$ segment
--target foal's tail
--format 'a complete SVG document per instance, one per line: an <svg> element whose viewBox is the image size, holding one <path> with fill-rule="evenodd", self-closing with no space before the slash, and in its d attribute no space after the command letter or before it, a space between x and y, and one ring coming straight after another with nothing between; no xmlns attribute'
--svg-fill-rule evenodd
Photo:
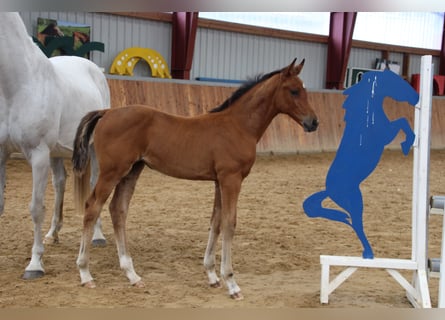
<svg viewBox="0 0 445 320"><path fill-rule="evenodd" d="M103 117L103 116L107 110L98 110L96 111L92 111L86 114L81 120L77 129L74 142L72 159L73 169L75 174L80 176L84 174L88 164L90 156L89 155L90 138L99 119Z"/></svg>
<svg viewBox="0 0 445 320"><path fill-rule="evenodd" d="M89 163L90 157L89 153L90 149L90 140L98 120L103 117L103 116L107 110L100 110L87 113L81 120L76 132L73 149L72 162L74 174L74 200L76 212L83 212L85 207L85 203L90 191L90 168Z"/></svg>

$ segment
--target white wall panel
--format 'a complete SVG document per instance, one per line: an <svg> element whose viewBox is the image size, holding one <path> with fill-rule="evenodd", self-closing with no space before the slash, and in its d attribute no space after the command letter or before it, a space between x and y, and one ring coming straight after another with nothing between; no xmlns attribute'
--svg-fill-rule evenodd
<svg viewBox="0 0 445 320"><path fill-rule="evenodd" d="M350 68L367 68L372 69L376 66L375 65L376 58L380 58L381 56L381 52L377 50L364 49L358 48L352 48L349 59L348 66Z"/></svg>
<svg viewBox="0 0 445 320"><path fill-rule="evenodd" d="M420 72L421 59L422 55L410 55L410 63L409 74L419 74ZM440 61L439 57L434 57L432 58L433 66L433 74L439 74L439 65Z"/></svg>
<svg viewBox="0 0 445 320"><path fill-rule="evenodd" d="M301 76L308 88L320 88L324 85L326 56L326 46L322 44L295 41L227 32L203 28L198 28L195 46L195 53L191 73L191 78L204 77L237 80L244 80L262 73L266 73L287 66L296 56L299 61L306 57L306 62Z"/></svg>

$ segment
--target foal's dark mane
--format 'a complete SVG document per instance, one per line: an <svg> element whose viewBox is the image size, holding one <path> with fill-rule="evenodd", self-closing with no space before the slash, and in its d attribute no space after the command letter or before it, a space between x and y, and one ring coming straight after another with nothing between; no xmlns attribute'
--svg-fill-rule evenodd
<svg viewBox="0 0 445 320"><path fill-rule="evenodd" d="M259 75L252 79L250 79L236 90L232 95L231 97L230 97L218 107L215 108L209 111L209 113L214 113L222 111L228 108L229 107L242 96L259 83L260 83L270 78L278 73L279 73L283 70L280 69L269 73L264 75Z"/></svg>

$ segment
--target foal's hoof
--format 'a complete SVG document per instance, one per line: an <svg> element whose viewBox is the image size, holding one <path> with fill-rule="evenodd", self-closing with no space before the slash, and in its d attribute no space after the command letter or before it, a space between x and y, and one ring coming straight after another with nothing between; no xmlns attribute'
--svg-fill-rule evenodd
<svg viewBox="0 0 445 320"><path fill-rule="evenodd" d="M244 296L240 293L242 292L236 292L238 293L234 293L230 295L231 298L237 301L243 300L244 298Z"/></svg>
<svg viewBox="0 0 445 320"><path fill-rule="evenodd" d="M92 240L92 243L93 247L105 247L106 245L107 244L105 239L96 239Z"/></svg>
<svg viewBox="0 0 445 320"><path fill-rule="evenodd" d="M220 281L218 281L214 283L210 283L210 287L213 288L220 288L222 287Z"/></svg>
<svg viewBox="0 0 445 320"><path fill-rule="evenodd" d="M25 272L22 277L25 280L29 280L36 279L40 278L44 276L44 272L40 270L34 270L32 271L25 271Z"/></svg>
<svg viewBox="0 0 445 320"><path fill-rule="evenodd" d="M138 288L144 288L145 286L144 282L141 280L138 281L132 285L133 287Z"/></svg>
<svg viewBox="0 0 445 320"><path fill-rule="evenodd" d="M96 286L94 282L95 281L89 281L87 282L82 284L83 287L91 289L96 288Z"/></svg>

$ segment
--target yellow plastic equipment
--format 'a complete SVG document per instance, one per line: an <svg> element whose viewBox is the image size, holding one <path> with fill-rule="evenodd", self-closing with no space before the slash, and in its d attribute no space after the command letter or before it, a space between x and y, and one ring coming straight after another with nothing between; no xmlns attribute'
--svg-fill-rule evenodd
<svg viewBox="0 0 445 320"><path fill-rule="evenodd" d="M133 70L135 66L139 61L141 59L145 60L149 65L151 69L152 77L167 78L171 78L168 66L165 60L160 53L152 49L148 48L135 47L131 47L124 50L119 53L114 60L110 68L110 74L128 75L133 76Z"/></svg>

